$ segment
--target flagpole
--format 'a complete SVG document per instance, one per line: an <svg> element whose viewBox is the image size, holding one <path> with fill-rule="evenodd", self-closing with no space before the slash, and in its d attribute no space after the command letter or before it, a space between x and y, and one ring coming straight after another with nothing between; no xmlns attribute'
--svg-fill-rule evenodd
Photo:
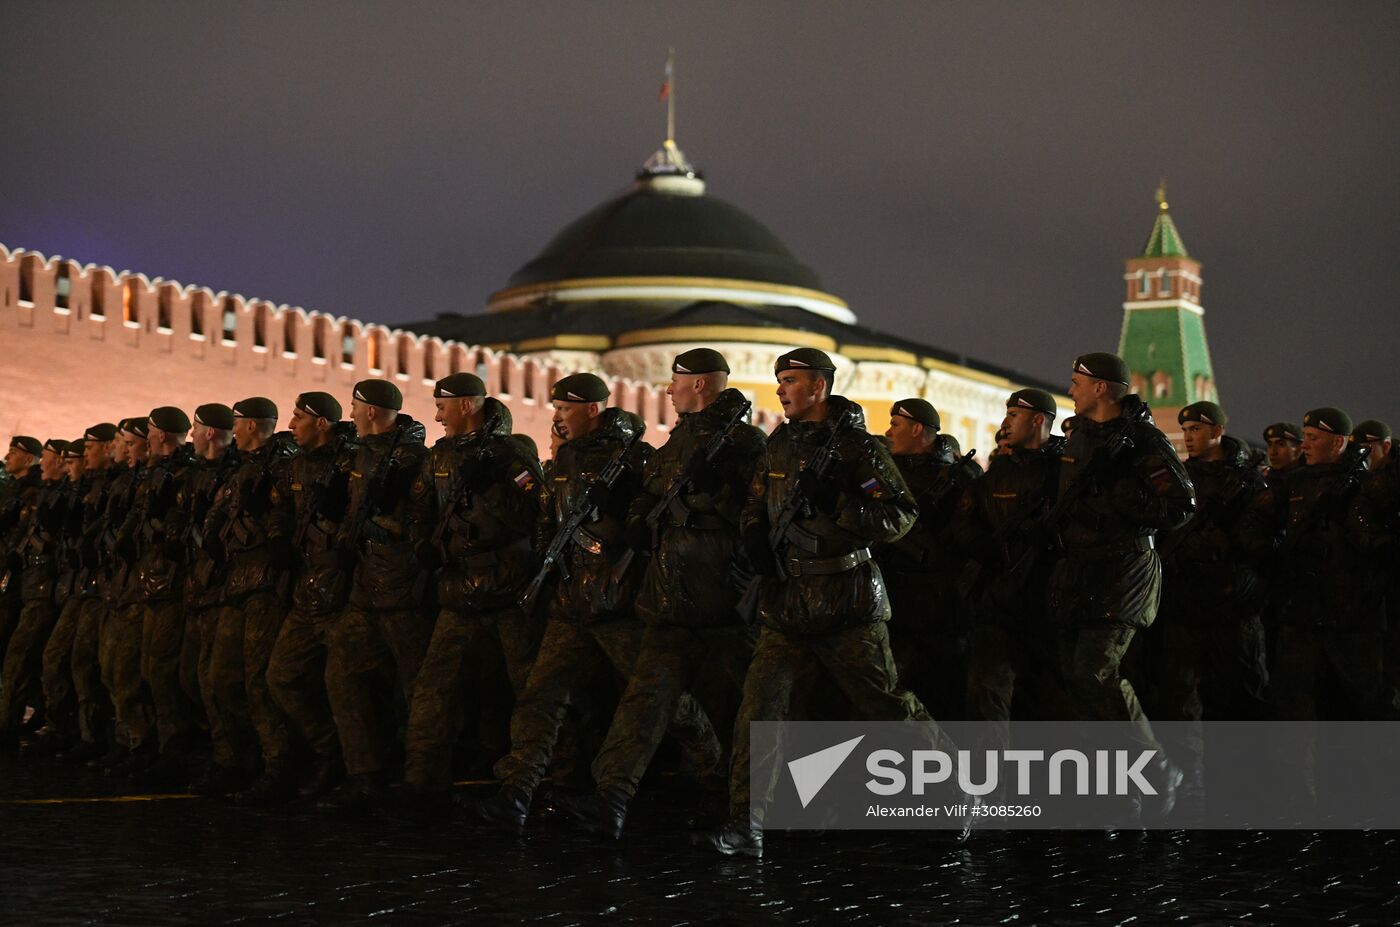
<svg viewBox="0 0 1400 927"><path fill-rule="evenodd" d="M674 46L668 50L668 58L666 71L668 84L667 107L667 133L666 137L668 146L675 146L675 106L676 84L674 73Z"/></svg>

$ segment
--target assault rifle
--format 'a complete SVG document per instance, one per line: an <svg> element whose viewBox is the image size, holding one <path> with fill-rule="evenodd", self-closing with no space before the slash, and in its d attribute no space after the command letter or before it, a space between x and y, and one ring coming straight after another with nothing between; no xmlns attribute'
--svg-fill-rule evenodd
<svg viewBox="0 0 1400 927"><path fill-rule="evenodd" d="M830 432L825 442L800 470L795 479L791 490L785 496L768 532L768 547L779 567L795 537L808 546L815 546L816 538L797 525L796 520L811 510L811 503L801 487L801 476L809 472L817 479L826 479L839 461L835 446L844 431L845 418L833 421ZM756 613L764 579L761 575L754 575L749 579L737 606L740 616L747 622L751 622Z"/></svg>
<svg viewBox="0 0 1400 927"><path fill-rule="evenodd" d="M327 465L311 486L309 498L300 514L291 539L292 549L299 555L303 551L305 540L316 519L319 510L325 503L325 498L337 475L337 462L344 449L349 443L354 432L349 428L341 427L344 423L336 423L335 427L336 436L331 454Z"/></svg>
<svg viewBox="0 0 1400 927"><path fill-rule="evenodd" d="M1339 460L1341 473L1317 498L1297 525L1288 530L1276 553L1281 558L1286 558L1293 553L1306 535L1326 518L1335 505L1346 497L1359 485L1371 450L1367 445L1350 444Z"/></svg>
<svg viewBox="0 0 1400 927"><path fill-rule="evenodd" d="M266 451L256 477L251 481L241 481L235 486L236 493L227 507L225 520L219 528L218 559L223 559L231 534L242 535L238 540L247 543L246 530L242 528L242 514L248 504L258 504L267 494L269 485L273 482L272 466L275 461L285 459L296 453L294 446L289 446L292 438L286 432L273 435L265 447Z"/></svg>
<svg viewBox="0 0 1400 927"><path fill-rule="evenodd" d="M641 432L637 431L624 440L621 450L605 465L592 483L583 491L565 518L543 554L540 568L525 589L518 601L521 610L527 615L531 614L545 582L551 573L557 570L562 580L568 580L571 574L567 565L566 556L574 541L575 534L589 518L599 503L601 494L613 486L625 470L627 454L640 437Z"/></svg>
<svg viewBox="0 0 1400 927"><path fill-rule="evenodd" d="M452 518L456 513L458 505L468 484L476 481L465 479L460 470L450 492L445 499L440 500L441 511L429 541L432 550L437 551L445 560L446 552L442 546ZM473 461L475 465L474 469L483 467L490 448L489 438L499 426L502 417L500 411L494 411L486 419L481 429L482 439L478 442Z"/></svg>
<svg viewBox="0 0 1400 927"><path fill-rule="evenodd" d="M345 524L342 536L344 545L352 549L357 545L372 514L375 507L375 496L389 480L397 466L393 453L402 442L409 429L410 420L400 419L387 448L376 464L375 469L367 476L364 490L361 496L360 503Z"/></svg>
<svg viewBox="0 0 1400 927"><path fill-rule="evenodd" d="M53 504L47 495L51 490L42 489L29 516L27 529L19 544L10 553L10 559L20 559L20 566L8 566L0 580L0 594L5 593L13 580L15 572L22 568L24 556L32 545L35 537L42 525L42 518L44 510Z"/></svg>
<svg viewBox="0 0 1400 927"><path fill-rule="evenodd" d="M1207 512L1198 510L1192 520L1168 538L1166 542L1159 549L1159 555L1164 562L1193 535L1203 530L1207 524L1214 520ZM1256 487L1256 481L1248 478L1235 481L1226 494L1221 497L1214 510L1222 514L1231 510L1240 498Z"/></svg>
<svg viewBox="0 0 1400 927"><path fill-rule="evenodd" d="M654 550L659 546L664 522L668 513L676 525L686 525L691 511L680 498L691 488L701 471L712 464L725 447L732 443L732 431L736 425L746 420L752 405L747 399L737 403L723 421L721 426L706 444L692 455L678 475L644 518L650 537L648 551ZM637 549L629 547L619 559L613 571L612 578L615 583L621 583L637 554Z"/></svg>

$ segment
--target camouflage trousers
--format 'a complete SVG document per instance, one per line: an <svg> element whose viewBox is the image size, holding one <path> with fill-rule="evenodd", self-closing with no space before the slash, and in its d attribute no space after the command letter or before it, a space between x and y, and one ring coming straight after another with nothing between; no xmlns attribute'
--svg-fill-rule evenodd
<svg viewBox="0 0 1400 927"><path fill-rule="evenodd" d="M971 719L988 723L988 741L975 748L1003 750L1010 746L1010 727L1013 716L1030 720L1054 720L1074 717L1058 677L1058 669L1053 658L1053 639L1025 628L1013 629L1002 625L985 624L972 631L967 686L967 701Z"/></svg>
<svg viewBox="0 0 1400 927"><path fill-rule="evenodd" d="M24 603L0 666L0 731L14 731L21 723L26 706L42 709L42 656L47 639L58 618L58 610L52 601L46 599Z"/></svg>
<svg viewBox="0 0 1400 927"><path fill-rule="evenodd" d="M360 775L384 772L389 768L400 746L399 734L407 718L407 707L411 702L414 684L433 634L433 621L419 609L372 611L352 606L334 620L329 633L325 683L348 775Z"/></svg>
<svg viewBox="0 0 1400 927"><path fill-rule="evenodd" d="M102 599L94 597L83 599L71 649L71 671L77 706L77 720L80 739L86 743L105 744L112 717L112 700L103 682L100 655L101 625L109 607Z"/></svg>
<svg viewBox="0 0 1400 927"><path fill-rule="evenodd" d="M625 681L631 677L641 648L642 624L630 619L606 621L587 626L551 617L547 622L536 658L511 718L511 752L496 764L496 773L505 785L532 796L546 771L557 743L566 710L577 692L610 669ZM682 696L670 720L671 730L681 748L687 768L700 777L714 769L720 760L721 748L708 718L691 696Z"/></svg>
<svg viewBox="0 0 1400 927"><path fill-rule="evenodd" d="M716 724L733 714L727 707L742 690L753 650L753 636L746 626L699 628L657 625L645 627L632 677L614 715L605 741L591 768L598 790L617 793L632 798L687 692L691 693L709 718ZM711 773L722 776L721 757Z"/></svg>
<svg viewBox="0 0 1400 927"><path fill-rule="evenodd" d="M762 806L776 787L780 765L770 757L751 758L750 722L759 721L783 721L791 718L793 702L826 671L848 701L856 719L878 721L928 721L934 749L956 750L916 697L899 687L886 624L881 621L822 634L792 635L765 626L760 633L744 683L744 694L735 728L729 780L730 809L736 814L751 814L755 823L762 823ZM751 771L754 760L771 773L750 802Z"/></svg>
<svg viewBox="0 0 1400 927"><path fill-rule="evenodd" d="M186 623L183 603L179 598L148 601L142 609L141 673L151 697L159 746L162 751L188 749L189 742L197 728L195 707L186 694L181 682L181 654Z"/></svg>
<svg viewBox="0 0 1400 927"><path fill-rule="evenodd" d="M468 712L479 707L473 704L471 681L492 675L488 671L490 662L502 662L512 688L517 697L524 688L534 655L536 636L531 630L531 623L515 606L494 611L465 613L444 609L439 614L423 664L415 680L405 738L405 783L420 790L441 793L450 786L452 747L463 726ZM506 716L511 714L511 706L501 705Z"/></svg>
<svg viewBox="0 0 1400 927"><path fill-rule="evenodd" d="M83 607L95 599L72 596L65 603L43 649L42 660L42 685L46 710L46 725L50 732L66 741L74 741L78 735L78 705L73 673L73 650Z"/></svg>
<svg viewBox="0 0 1400 927"><path fill-rule="evenodd" d="M206 627L201 667L201 683L217 765L253 770L261 759L264 771L280 770L290 759L291 734L287 719L270 694L266 677L268 665L287 610L281 599L272 591L259 591L221 609L212 629Z"/></svg>
<svg viewBox="0 0 1400 927"><path fill-rule="evenodd" d="M286 615L269 659L266 675L269 692L291 726L319 757L328 758L338 755L340 748L325 683L329 633L335 615L316 615L294 609Z"/></svg>
<svg viewBox="0 0 1400 927"><path fill-rule="evenodd" d="M187 601L185 633L180 654L180 677L181 687L195 708L196 717L202 727L207 726L207 710L200 678L200 663L206 640L216 626L222 606L199 603L191 603Z"/></svg>
<svg viewBox="0 0 1400 927"><path fill-rule="evenodd" d="M1060 672L1070 704L1079 720L1128 722L1128 740L1134 749L1164 752L1139 701L1131 682L1120 673L1121 662L1133 639L1136 628L1119 625L1088 626L1061 628L1058 633L1057 647Z"/></svg>
<svg viewBox="0 0 1400 927"><path fill-rule="evenodd" d="M133 752L149 746L155 735L154 709L141 674L142 639L144 606L140 604L115 605L104 613L101 627L100 660L103 683L110 693L116 720L117 742Z"/></svg>

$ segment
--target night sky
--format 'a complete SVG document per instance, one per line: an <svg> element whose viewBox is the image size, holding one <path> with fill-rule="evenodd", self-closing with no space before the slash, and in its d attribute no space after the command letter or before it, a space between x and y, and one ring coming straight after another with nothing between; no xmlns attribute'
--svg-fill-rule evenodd
<svg viewBox="0 0 1400 927"><path fill-rule="evenodd" d="M677 46L678 143L706 174L710 193L743 207L775 231L867 324L1061 383L1078 352L1116 349L1122 317L1122 260L1138 252L1155 218L1154 188L1165 175L1173 215L1191 254L1204 263L1206 321L1219 387L1234 430L1255 439L1264 424L1326 403L1400 426L1400 70L1400 3L1373 3L715 3L23 3L0 3L0 243L392 325L447 311L474 312L563 225L622 187L664 137L664 107L656 102L667 45Z"/></svg>

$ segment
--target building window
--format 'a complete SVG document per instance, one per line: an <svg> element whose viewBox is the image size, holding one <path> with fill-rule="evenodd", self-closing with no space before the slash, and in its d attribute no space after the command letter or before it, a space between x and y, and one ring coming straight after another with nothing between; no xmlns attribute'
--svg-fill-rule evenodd
<svg viewBox="0 0 1400 927"><path fill-rule="evenodd" d="M231 297L224 297L222 301L221 323L222 327L222 342L229 345L236 344L237 322L237 314Z"/></svg>
<svg viewBox="0 0 1400 927"><path fill-rule="evenodd" d="M1159 370L1152 375L1152 394L1154 399L1166 399L1172 390L1172 378L1163 371Z"/></svg>
<svg viewBox="0 0 1400 927"><path fill-rule="evenodd" d="M1144 297L1150 295L1150 285L1148 276L1146 271L1138 271L1138 281L1139 295Z"/></svg>
<svg viewBox="0 0 1400 927"><path fill-rule="evenodd" d="M59 308L69 308L69 298L71 291L71 281L69 277L69 265L61 262L58 269L55 290L55 305Z"/></svg>
<svg viewBox="0 0 1400 927"><path fill-rule="evenodd" d="M1168 273L1165 270L1161 272L1159 280L1159 294L1165 296L1170 295L1171 289L1171 281Z"/></svg>
<svg viewBox="0 0 1400 927"><path fill-rule="evenodd" d="M356 339L351 325L347 322L342 324L341 331L341 362L343 366L353 367L355 361Z"/></svg>

